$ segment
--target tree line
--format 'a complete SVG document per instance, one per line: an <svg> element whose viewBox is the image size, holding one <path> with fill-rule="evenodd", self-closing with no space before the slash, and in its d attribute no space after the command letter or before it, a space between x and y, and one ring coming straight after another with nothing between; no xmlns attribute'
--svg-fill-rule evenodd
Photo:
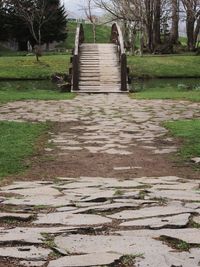
<svg viewBox="0 0 200 267"><path fill-rule="evenodd" d="M0 32L0 41L4 41L15 40L18 44L20 50L27 51L28 47L28 41L32 47L36 46L40 46L46 42L47 46L54 41L63 41L66 39L67 35L66 27L67 23L67 17L64 6L60 4L60 0L0 0L0 23L1 27Z"/></svg>
<svg viewBox="0 0 200 267"><path fill-rule="evenodd" d="M197 49L198 41L198 36L200 32L200 0L109 0L111 1L103 0L94 0L97 6L107 11L111 16L113 20L119 20L123 23L125 35L125 39L127 40L127 46L134 50L136 39L140 39L141 52L145 49L153 53L159 49L163 50L172 49L174 45L179 45L179 29L180 23L185 23L187 39L187 47L189 51L193 51Z"/></svg>

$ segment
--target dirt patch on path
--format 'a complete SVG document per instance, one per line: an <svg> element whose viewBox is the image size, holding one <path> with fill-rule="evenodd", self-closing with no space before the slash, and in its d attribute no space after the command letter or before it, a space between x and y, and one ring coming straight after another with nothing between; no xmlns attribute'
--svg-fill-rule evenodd
<svg viewBox="0 0 200 267"><path fill-rule="evenodd" d="M99 177L113 177L126 179L129 178L161 176L177 176L189 179L199 179L199 173L191 163L177 161L179 160L175 153L165 154L154 154L150 146L146 149L142 147L147 146L141 142L138 142L129 147L130 155L125 155L102 153L92 153L84 148L84 143L82 142L81 146L83 149L76 151L69 151L66 153L60 153L60 148L54 146L52 152L40 151L40 154L36 157L32 159L32 166L24 175L20 175L13 177L14 179L27 180L39 180L54 179L57 177L74 177L74 178L82 176ZM57 135L59 133L66 132L71 133L71 127L80 126L80 123L72 123L71 125L68 123L57 123L53 131L53 135ZM163 145L168 146L168 142L164 142L165 137L156 140L157 149L163 149ZM181 142L175 139L170 142L170 146L181 146ZM79 136L83 134L80 130L75 133Z"/></svg>

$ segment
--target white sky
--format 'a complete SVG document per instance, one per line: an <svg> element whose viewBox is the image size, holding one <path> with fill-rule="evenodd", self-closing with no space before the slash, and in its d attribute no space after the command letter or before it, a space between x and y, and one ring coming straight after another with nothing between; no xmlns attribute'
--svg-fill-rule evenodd
<svg viewBox="0 0 200 267"><path fill-rule="evenodd" d="M85 0L61 0L64 4L66 8L66 10L70 11L70 12L74 13L79 16L84 16L84 11L82 10L84 5ZM95 11L95 13L99 13L99 11Z"/></svg>

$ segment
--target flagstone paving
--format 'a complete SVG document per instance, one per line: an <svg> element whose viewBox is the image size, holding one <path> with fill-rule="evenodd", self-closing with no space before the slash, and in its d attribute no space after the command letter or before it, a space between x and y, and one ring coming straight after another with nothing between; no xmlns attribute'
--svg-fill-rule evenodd
<svg viewBox="0 0 200 267"><path fill-rule="evenodd" d="M117 266L119 259L126 255L134 255L134 266L200 266L200 238L199 221L200 211L199 207L200 195L198 180L191 180L188 187L188 180L170 176L168 177L144 177L133 180L122 180L114 178L88 177L58 179L54 182L50 181L45 183L41 181L29 182L18 182L1 188L1 193L7 193L10 197L4 197L3 202L4 211L1 216L0 241L0 257L4 258L10 256L18 260L19 266L40 266L103 266L111 264ZM174 194L178 190L193 196L193 199L179 199L179 195L172 200L166 196L158 198L152 197L152 193L156 190L161 193L170 185L174 185ZM42 198L43 192L51 199L53 191L56 199L62 197L68 199L68 202L55 205L44 203ZM26 218L26 223L22 226L11 224L17 221L23 223ZM6 225L2 224L5 217L12 222ZM33 204L36 199L41 199L41 203ZM146 185L145 195L142 188ZM12 213L5 213L12 208ZM92 197L89 189L92 189Z"/></svg>
<svg viewBox="0 0 200 267"><path fill-rule="evenodd" d="M199 179L191 179L189 171L174 169L167 157L177 151L178 147L174 139L166 135L167 131L160 123L167 120L192 118L200 116L199 104L182 101L143 101L131 100L125 95L110 95L82 95L71 101L35 101L15 102L0 106L0 120L33 121L48 121L59 122L57 130L49 133L49 145L45 149L45 154L49 156L56 156L55 163L59 165L57 169L53 170L54 166L48 166L52 175L43 176L42 168L37 174L33 171L34 178L28 179L29 175L10 184L2 186L0 190L0 267L36 266L47 267L99 266L134 267L195 267L200 266L200 183ZM73 176L69 166L73 165ZM101 166L98 156L103 159ZM152 161L147 163L150 156ZM153 169L157 169L156 176Z"/></svg>

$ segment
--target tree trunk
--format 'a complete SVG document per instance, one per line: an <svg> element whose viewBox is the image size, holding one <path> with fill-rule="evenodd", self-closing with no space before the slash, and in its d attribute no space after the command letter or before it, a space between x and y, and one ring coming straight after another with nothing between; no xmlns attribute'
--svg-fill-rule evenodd
<svg viewBox="0 0 200 267"><path fill-rule="evenodd" d="M147 0L145 1L146 15L146 24L147 40L147 44L149 51L152 51L153 49L153 33L152 24L153 20L152 15L152 11L151 13L152 9L151 10L152 6L152 0Z"/></svg>
<svg viewBox="0 0 200 267"><path fill-rule="evenodd" d="M194 31L195 23L195 19L193 15L192 16L191 12L187 12L186 28L187 32L187 40L188 38L187 43L188 49L189 51L193 51L195 48Z"/></svg>
<svg viewBox="0 0 200 267"><path fill-rule="evenodd" d="M197 22L194 34L194 39L195 47L199 48L198 47L198 44L200 40L198 40L198 36L200 35L200 16L198 20L197 21Z"/></svg>
<svg viewBox="0 0 200 267"><path fill-rule="evenodd" d="M179 40L179 0L173 0L171 1L172 11L172 24L170 38L172 44L178 44Z"/></svg>
<svg viewBox="0 0 200 267"><path fill-rule="evenodd" d="M91 24L93 25L93 33L94 43L96 43L96 24L95 23Z"/></svg>
<svg viewBox="0 0 200 267"><path fill-rule="evenodd" d="M131 55L134 55L135 54L135 50L136 42L137 33L135 29L132 29L131 32L130 42L131 48L130 47L131 53Z"/></svg>
<svg viewBox="0 0 200 267"><path fill-rule="evenodd" d="M154 12L153 29L153 46L154 48L159 44L161 43L160 26L161 12L161 0L155 0Z"/></svg>

